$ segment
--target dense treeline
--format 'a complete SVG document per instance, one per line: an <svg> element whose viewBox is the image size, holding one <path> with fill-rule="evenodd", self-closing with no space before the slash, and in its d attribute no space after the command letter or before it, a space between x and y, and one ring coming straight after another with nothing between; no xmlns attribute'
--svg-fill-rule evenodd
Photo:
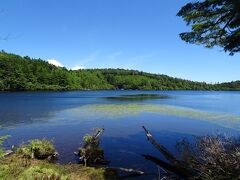
<svg viewBox="0 0 240 180"><path fill-rule="evenodd" d="M240 90L240 81L218 84L208 84L204 82L197 82L170 77L165 75L152 74L134 70L114 69L96 69L68 70L65 68L57 67L46 62L40 59L32 59L27 56L23 57L1 51L0 54L0 90L3 91L52 90L85 90L92 89L90 90L117 89L132 89L155 90Z"/></svg>

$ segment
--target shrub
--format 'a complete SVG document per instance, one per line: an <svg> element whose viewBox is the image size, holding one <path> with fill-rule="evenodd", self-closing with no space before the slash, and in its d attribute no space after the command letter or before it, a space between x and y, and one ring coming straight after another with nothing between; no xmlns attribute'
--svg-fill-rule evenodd
<svg viewBox="0 0 240 180"><path fill-rule="evenodd" d="M232 137L228 137L217 135L215 136L207 136L196 138L195 144L191 144L187 141L183 141L178 144L178 148L181 153L182 161L190 168L194 170L195 174L194 178L197 179L240 179L240 139L236 139Z"/></svg>
<svg viewBox="0 0 240 180"><path fill-rule="evenodd" d="M53 142L45 139L39 140L40 139L36 139L34 140L30 140L28 144L24 144L19 147L16 152L17 152L17 154L21 155L27 158L44 159L52 159L56 157L57 153L54 145Z"/></svg>

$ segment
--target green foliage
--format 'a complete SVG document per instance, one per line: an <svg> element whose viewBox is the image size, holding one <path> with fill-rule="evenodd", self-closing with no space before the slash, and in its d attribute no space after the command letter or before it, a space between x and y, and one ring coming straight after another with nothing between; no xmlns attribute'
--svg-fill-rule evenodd
<svg viewBox="0 0 240 180"><path fill-rule="evenodd" d="M185 6L181 8L177 15L182 17L187 24L187 25L191 25L192 29L191 32L185 32L180 34L180 37L185 41L189 43L200 44L204 44L208 49L217 45L223 47L225 51L229 52L231 56L235 53L240 51L240 0L205 0L203 1L198 1L191 3L186 4Z"/></svg>
<svg viewBox="0 0 240 180"><path fill-rule="evenodd" d="M94 140L93 136L92 136L88 134L84 136L83 139L84 143L89 144L91 144Z"/></svg>
<svg viewBox="0 0 240 180"><path fill-rule="evenodd" d="M120 89L143 90L240 90L240 82L234 82L222 84L217 84L213 85L202 82L195 82L159 74L152 74L134 70L114 69L86 69L74 71L52 65L40 59L31 59L28 57L22 57L14 54L10 54L2 51L0 54L0 91L26 91L47 90L54 91L77 90L99 90Z"/></svg>
<svg viewBox="0 0 240 180"><path fill-rule="evenodd" d="M20 146L17 150L17 154L18 154L24 157L28 158L45 159L50 157L54 157L56 154L56 150L54 146L53 142L45 139L39 140L40 139L36 139L34 140L30 140L28 144L24 144Z"/></svg>
<svg viewBox="0 0 240 180"><path fill-rule="evenodd" d="M98 129L94 130L97 131L92 135L88 135L90 134L85 135L83 138L84 145L80 148L77 154L80 158L85 164L87 166L92 166L104 160L104 153L103 149L100 148L100 140L96 133L99 133ZM102 130L101 131L102 133Z"/></svg>
<svg viewBox="0 0 240 180"><path fill-rule="evenodd" d="M0 139L0 158L3 158L5 153L5 150L2 146L4 142L8 137L9 139L9 136L7 135L3 136L1 136Z"/></svg>

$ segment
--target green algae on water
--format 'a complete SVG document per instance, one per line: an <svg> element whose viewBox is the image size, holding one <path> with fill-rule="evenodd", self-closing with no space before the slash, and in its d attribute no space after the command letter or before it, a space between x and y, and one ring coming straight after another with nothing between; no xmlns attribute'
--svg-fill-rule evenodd
<svg viewBox="0 0 240 180"><path fill-rule="evenodd" d="M140 115L140 114L145 113L152 113L166 115L189 118L193 119L206 121L217 124L221 126L235 129L240 130L240 116L228 114L215 113L211 112L202 111L190 108L158 104L96 104L92 105L85 105L78 108L73 108L75 109L68 110L71 114L79 117L83 117L91 119L114 119Z"/></svg>

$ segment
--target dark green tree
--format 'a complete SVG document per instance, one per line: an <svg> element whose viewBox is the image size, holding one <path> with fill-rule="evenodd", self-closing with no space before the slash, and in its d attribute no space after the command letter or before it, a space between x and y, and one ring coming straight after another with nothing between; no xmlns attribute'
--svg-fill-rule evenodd
<svg viewBox="0 0 240 180"><path fill-rule="evenodd" d="M187 25L191 25L191 32L184 32L180 34L181 39L188 43L199 44L203 44L206 48L211 48L215 46L219 46L223 48L225 52L229 52L231 56L235 53L240 51L240 0L203 0L205 1L200 1L189 3L184 6L180 10L177 15L183 18Z"/></svg>

